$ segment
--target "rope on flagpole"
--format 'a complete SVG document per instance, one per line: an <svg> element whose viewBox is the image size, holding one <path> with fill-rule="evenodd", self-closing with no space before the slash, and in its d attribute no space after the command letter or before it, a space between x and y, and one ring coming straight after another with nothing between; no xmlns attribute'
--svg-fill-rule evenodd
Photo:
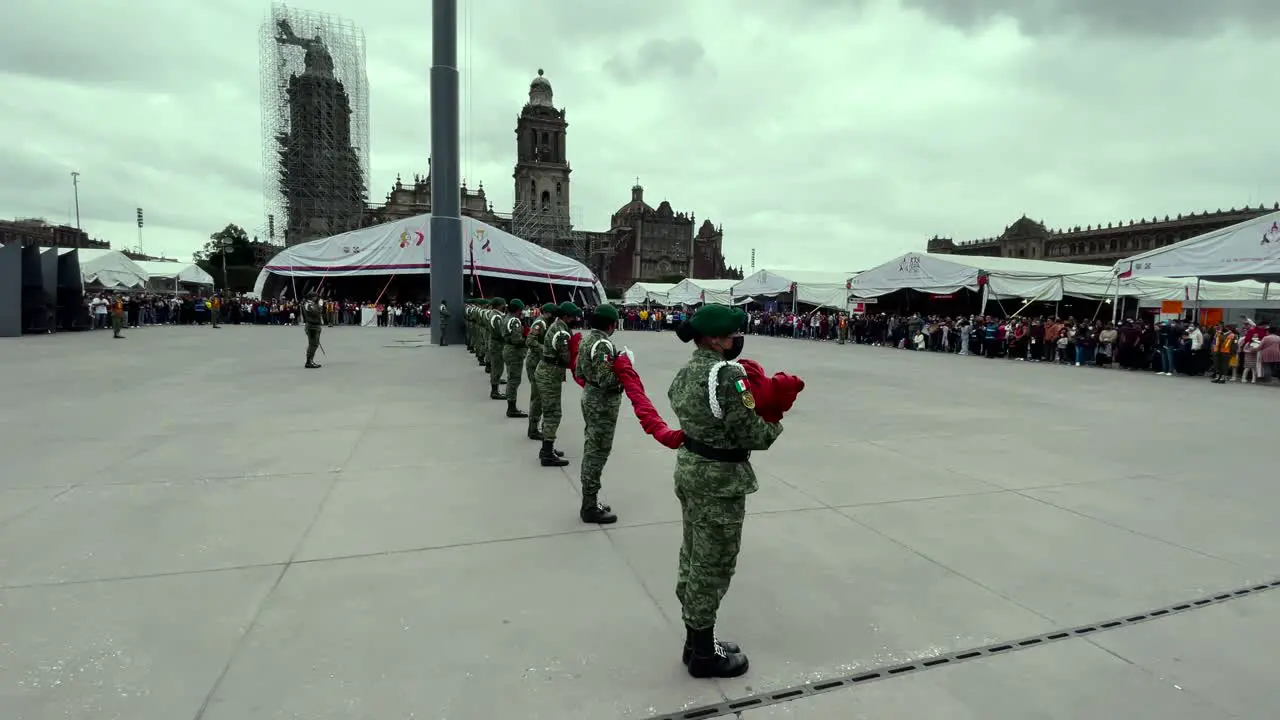
<svg viewBox="0 0 1280 720"><path fill-rule="evenodd" d="M389 287L392 281L394 281L396 274L392 274L388 281L384 287L375 300L374 305L377 306L380 302L383 296Z"/></svg>

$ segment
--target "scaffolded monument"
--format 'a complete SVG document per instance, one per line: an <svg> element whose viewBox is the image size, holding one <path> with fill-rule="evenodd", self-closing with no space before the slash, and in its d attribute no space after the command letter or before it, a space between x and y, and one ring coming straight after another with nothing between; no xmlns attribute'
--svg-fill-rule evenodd
<svg viewBox="0 0 1280 720"><path fill-rule="evenodd" d="M330 15L297 10L276 4L261 29L261 81L265 215L270 219L268 242L277 243L277 228L283 231L283 244L292 245L358 228L366 205L369 168L368 82L365 65L365 40L363 31L350 22Z"/></svg>

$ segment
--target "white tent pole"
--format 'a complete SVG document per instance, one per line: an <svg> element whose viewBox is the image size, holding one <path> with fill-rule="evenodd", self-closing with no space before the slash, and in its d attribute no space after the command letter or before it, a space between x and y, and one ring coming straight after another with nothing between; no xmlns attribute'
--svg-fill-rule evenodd
<svg viewBox="0 0 1280 720"><path fill-rule="evenodd" d="M1263 295L1262 299L1266 302L1269 298L1270 281L1266 281L1264 284Z"/></svg>
<svg viewBox="0 0 1280 720"><path fill-rule="evenodd" d="M1119 312L1120 292L1120 284L1117 280L1115 284L1112 307L1112 324L1115 324L1117 320L1117 316Z"/></svg>
<svg viewBox="0 0 1280 720"><path fill-rule="evenodd" d="M1200 322L1200 295L1201 279L1197 278L1194 302L1194 319L1197 324Z"/></svg>

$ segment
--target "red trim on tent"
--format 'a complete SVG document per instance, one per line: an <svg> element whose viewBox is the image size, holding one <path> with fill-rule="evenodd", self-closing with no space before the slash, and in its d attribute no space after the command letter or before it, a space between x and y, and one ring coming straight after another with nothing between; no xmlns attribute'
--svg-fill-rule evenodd
<svg viewBox="0 0 1280 720"><path fill-rule="evenodd" d="M421 269L430 269L430 263L412 263L404 264L325 266L297 265L268 265L265 269L269 271L288 271L339 272L346 271L379 270L397 271ZM474 271L485 271L542 279L564 280L585 283L593 283L593 279L585 279L578 276L554 275L540 272L476 265L470 268Z"/></svg>

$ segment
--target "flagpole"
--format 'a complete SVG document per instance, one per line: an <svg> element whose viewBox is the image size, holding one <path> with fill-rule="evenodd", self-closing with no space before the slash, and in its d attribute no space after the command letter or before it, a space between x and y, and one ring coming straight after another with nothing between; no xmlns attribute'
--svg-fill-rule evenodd
<svg viewBox="0 0 1280 720"><path fill-rule="evenodd" d="M432 64L430 74L430 147L434 157L431 179L432 210L430 224L430 282L431 308L437 308L446 302L453 308L463 307L463 259L462 255L463 221L461 215L458 44L458 0L432 0ZM449 320L431 324L431 343L438 346L451 339L459 344L461 337L461 313L454 313Z"/></svg>

